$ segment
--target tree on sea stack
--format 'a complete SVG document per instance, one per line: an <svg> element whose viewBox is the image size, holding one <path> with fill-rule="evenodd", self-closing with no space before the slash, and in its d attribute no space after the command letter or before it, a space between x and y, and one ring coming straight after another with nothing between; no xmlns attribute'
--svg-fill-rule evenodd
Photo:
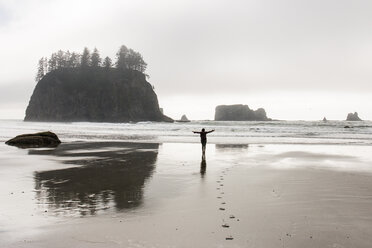
<svg viewBox="0 0 372 248"><path fill-rule="evenodd" d="M81 57L81 67L84 68L88 67L90 63L90 53L88 48L86 46L83 51L83 53Z"/></svg>
<svg viewBox="0 0 372 248"><path fill-rule="evenodd" d="M112 62L111 58L107 56L107 58L106 56L103 62L103 67L107 69L111 68L112 64Z"/></svg>
<svg viewBox="0 0 372 248"><path fill-rule="evenodd" d="M116 63L116 67L120 69L126 69L128 68L127 61L127 56L129 51L127 47L124 45L122 45L119 49L119 50L116 54L116 59L117 59Z"/></svg>
<svg viewBox="0 0 372 248"><path fill-rule="evenodd" d="M47 58L42 57L39 61L38 64L38 69L37 74L35 78L36 83L37 82L46 74L47 70Z"/></svg>
<svg viewBox="0 0 372 248"><path fill-rule="evenodd" d="M48 72L49 72L53 71L57 69L57 58L56 53L53 53L50 57L48 61Z"/></svg>
<svg viewBox="0 0 372 248"><path fill-rule="evenodd" d="M127 55L127 63L128 69L136 70L142 72L142 73L146 70L147 64L143 59L142 55L138 52L133 51L135 50L129 49L129 51Z"/></svg>
<svg viewBox="0 0 372 248"><path fill-rule="evenodd" d="M79 67L80 65L81 58L80 57L81 55L74 52L72 52L70 57L69 58L67 63L68 65L68 67L73 68Z"/></svg>
<svg viewBox="0 0 372 248"><path fill-rule="evenodd" d="M97 48L94 48L94 50L91 56L90 66L91 65L93 67L99 67L101 64L101 59L98 51Z"/></svg>
<svg viewBox="0 0 372 248"><path fill-rule="evenodd" d="M106 71L110 71L113 66L112 61L109 57L105 57L103 63L99 52L96 47L91 54L87 47L85 47L82 54L77 53L68 51L67 52L60 50L56 52L51 54L50 58L43 57L39 60L37 73L35 79L38 83L45 75L51 72L61 69L78 68L82 68L84 72L89 72L84 69L90 68L95 70L93 71L98 71L100 67L104 67ZM117 69L122 70L133 70L138 71L144 74L148 79L149 77L145 72L147 64L140 53L128 48L124 45L122 45L116 55L116 61L115 65Z"/></svg>
<svg viewBox="0 0 372 248"><path fill-rule="evenodd" d="M69 51L66 53L61 50L59 50L56 55L56 61L57 69L60 68L66 68L67 66L68 57L70 56L70 52Z"/></svg>
<svg viewBox="0 0 372 248"><path fill-rule="evenodd" d="M144 73L147 67L147 64L140 53L128 48L124 45L122 45L119 50L116 54L117 61L116 62L116 67L119 69L129 69L138 71L142 73Z"/></svg>

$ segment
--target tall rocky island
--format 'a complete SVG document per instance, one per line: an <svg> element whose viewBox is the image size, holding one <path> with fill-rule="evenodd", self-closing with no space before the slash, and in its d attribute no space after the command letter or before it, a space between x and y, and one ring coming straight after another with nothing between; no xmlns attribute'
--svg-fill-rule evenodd
<svg viewBox="0 0 372 248"><path fill-rule="evenodd" d="M256 109L258 110L253 110L248 107L248 105L237 104L235 105L220 105L216 107L215 114L215 120L218 121L270 121L271 119L266 117L266 111L262 108Z"/></svg>
<svg viewBox="0 0 372 248"><path fill-rule="evenodd" d="M91 55L86 48L82 55L60 51L52 56L48 61L45 57L40 60L36 86L32 95L26 111L25 121L55 121L59 122L74 121L108 122L153 121L174 121L160 111L157 97L151 85L147 82L144 70L146 66L140 55L132 50L122 46L117 54L116 67L111 66L111 59L106 57L102 64L97 49Z"/></svg>

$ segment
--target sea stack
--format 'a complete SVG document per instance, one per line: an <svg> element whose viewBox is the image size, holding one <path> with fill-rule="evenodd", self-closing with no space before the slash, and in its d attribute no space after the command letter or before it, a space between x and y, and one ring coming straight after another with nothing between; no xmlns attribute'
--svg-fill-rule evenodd
<svg viewBox="0 0 372 248"><path fill-rule="evenodd" d="M145 74L138 71L129 69L109 68L98 67L94 68L60 68L52 71L43 76L36 86L32 95L26 111L25 121L46 121L65 122L76 121L99 122L132 122L145 121L172 122L173 120L167 116L163 115L159 107L157 96L154 91L152 86L147 82Z"/></svg>
<svg viewBox="0 0 372 248"><path fill-rule="evenodd" d="M177 121L180 122L190 122L190 121L187 117L186 115L182 115L181 119Z"/></svg>
<svg viewBox="0 0 372 248"><path fill-rule="evenodd" d="M349 113L347 116L346 121L362 121L362 119L360 119L357 112L353 112L355 113Z"/></svg>
<svg viewBox="0 0 372 248"><path fill-rule="evenodd" d="M266 111L262 108L260 108L256 110L255 111L249 108L248 105L237 104L235 105L220 105L216 107L215 114L215 120L218 121L267 121L272 120L266 116Z"/></svg>

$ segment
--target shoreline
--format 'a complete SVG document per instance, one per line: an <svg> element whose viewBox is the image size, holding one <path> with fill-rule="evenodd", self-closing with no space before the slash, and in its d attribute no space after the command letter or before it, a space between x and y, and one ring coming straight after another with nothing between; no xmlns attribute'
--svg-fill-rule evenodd
<svg viewBox="0 0 372 248"><path fill-rule="evenodd" d="M210 144L234 144L238 143L249 144L326 144L349 145L372 145L372 122L368 121L361 123L354 123L354 128L345 129L345 122L331 122L324 124L323 122L289 121L279 121L274 123L252 122L218 122L212 121L208 122L174 123L146 123L128 124L122 123L118 124L106 123L56 123L46 122L40 123L36 122L6 121L0 121L0 130L4 130L0 135L0 141L6 141L20 134L28 133L32 133L49 130L57 134L62 142L87 141L123 141L141 143L199 143L199 139L191 132L202 128L211 129L216 129L216 131L208 137Z"/></svg>

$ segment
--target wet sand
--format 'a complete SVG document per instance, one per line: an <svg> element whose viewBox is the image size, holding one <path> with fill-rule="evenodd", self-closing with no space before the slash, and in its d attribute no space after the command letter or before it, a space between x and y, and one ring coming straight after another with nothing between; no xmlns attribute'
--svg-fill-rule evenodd
<svg viewBox="0 0 372 248"><path fill-rule="evenodd" d="M63 144L55 150L45 149L22 150L1 145L0 180L0 247L370 247L372 240L372 162L369 156L370 146L300 145L208 145L205 162L201 158L201 144L152 144L105 142Z"/></svg>

